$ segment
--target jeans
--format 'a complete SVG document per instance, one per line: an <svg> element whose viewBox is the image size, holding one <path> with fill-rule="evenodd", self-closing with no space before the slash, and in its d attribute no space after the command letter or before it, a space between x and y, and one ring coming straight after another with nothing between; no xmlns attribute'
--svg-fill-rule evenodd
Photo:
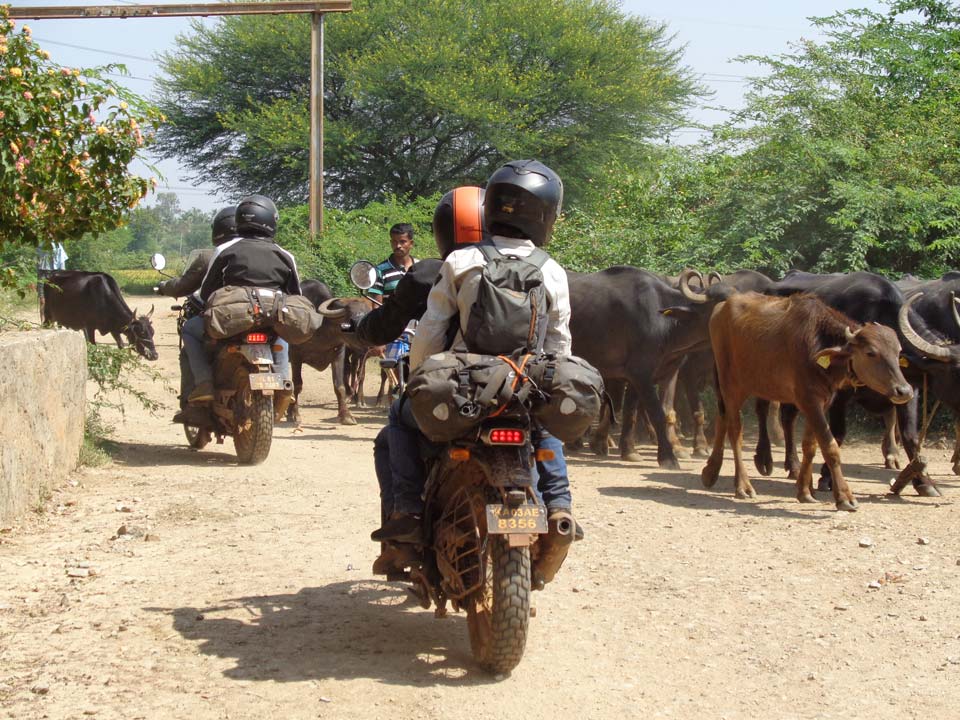
<svg viewBox="0 0 960 720"><path fill-rule="evenodd" d="M212 383L213 375L211 359L207 351L203 317L198 315L189 319L184 323L182 331L183 349L188 361L196 385L206 382ZM287 342L278 337L274 343L281 349L273 351L274 369L284 379L288 381L291 377Z"/></svg>
<svg viewBox="0 0 960 720"><path fill-rule="evenodd" d="M382 521L392 512L420 515L423 511L422 493L426 482L426 465L423 459L424 450L438 447L426 439L418 429L409 403L398 400L391 405L388 423L377 436L374 443L374 463L380 489ZM536 461L534 473L535 489L548 509L572 509L572 500L562 442L544 429L536 426L533 431L532 440L536 450L553 450L554 460Z"/></svg>

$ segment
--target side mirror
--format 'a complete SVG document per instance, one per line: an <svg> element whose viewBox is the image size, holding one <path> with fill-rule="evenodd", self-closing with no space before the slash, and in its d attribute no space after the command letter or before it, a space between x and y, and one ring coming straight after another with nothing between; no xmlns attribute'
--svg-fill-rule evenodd
<svg viewBox="0 0 960 720"><path fill-rule="evenodd" d="M159 253L154 253L151 257L150 261L151 265L155 270L160 271L165 268L166 263L164 255Z"/></svg>
<svg viewBox="0 0 960 720"><path fill-rule="evenodd" d="M354 263L350 269L350 279L355 286L362 291L368 290L375 285L377 278L376 266L369 261L361 260Z"/></svg>

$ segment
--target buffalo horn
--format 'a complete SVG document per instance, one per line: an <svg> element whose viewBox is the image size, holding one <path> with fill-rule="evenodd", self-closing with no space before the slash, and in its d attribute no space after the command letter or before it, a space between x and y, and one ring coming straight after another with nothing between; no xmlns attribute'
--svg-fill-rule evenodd
<svg viewBox="0 0 960 720"><path fill-rule="evenodd" d="M151 308L151 310L149 311L145 317L149 319L150 318L152 317L155 307L152 303Z"/></svg>
<svg viewBox="0 0 960 720"><path fill-rule="evenodd" d="M957 305L960 304L960 299L957 298L954 293L951 293L951 307L954 319L959 329L960 327L960 314L958 314L958 310Z"/></svg>
<svg viewBox="0 0 960 720"><path fill-rule="evenodd" d="M723 282L723 278L721 274L714 270L709 272L707 278L707 282L708 286L718 284Z"/></svg>
<svg viewBox="0 0 960 720"><path fill-rule="evenodd" d="M924 293L918 292L909 297L902 305L898 315L898 322L901 332L908 344L912 346L916 351L930 358L945 362L951 361L951 351L947 348L933 344L919 335L911 326L909 320L909 307Z"/></svg>
<svg viewBox="0 0 960 720"><path fill-rule="evenodd" d="M848 343L853 341L855 337L859 334L860 330L858 330L855 332L851 330L849 326L845 326L845 341Z"/></svg>
<svg viewBox="0 0 960 720"><path fill-rule="evenodd" d="M686 268L680 274L678 283L682 293L688 300L698 303L704 303L708 302L708 296L704 293L696 293L690 286L689 282L691 277L696 277L703 288L703 278L700 272L691 268Z"/></svg>
<svg viewBox="0 0 960 720"><path fill-rule="evenodd" d="M318 306L317 312L325 317L332 319L339 319L347 316L349 312L348 308L344 307L336 309L332 309L328 306L336 302L339 302L340 298L332 298L325 301Z"/></svg>

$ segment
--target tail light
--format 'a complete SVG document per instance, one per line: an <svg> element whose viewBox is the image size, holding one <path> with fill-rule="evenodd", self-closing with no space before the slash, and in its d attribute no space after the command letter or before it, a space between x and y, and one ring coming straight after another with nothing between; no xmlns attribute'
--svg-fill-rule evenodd
<svg viewBox="0 0 960 720"><path fill-rule="evenodd" d="M515 428L496 428L488 431L486 439L489 444L494 445L523 445L526 441L526 433L524 430Z"/></svg>
<svg viewBox="0 0 960 720"><path fill-rule="evenodd" d="M268 342L268 338L266 333L258 332L254 332L246 334L245 342L249 344L264 344Z"/></svg>

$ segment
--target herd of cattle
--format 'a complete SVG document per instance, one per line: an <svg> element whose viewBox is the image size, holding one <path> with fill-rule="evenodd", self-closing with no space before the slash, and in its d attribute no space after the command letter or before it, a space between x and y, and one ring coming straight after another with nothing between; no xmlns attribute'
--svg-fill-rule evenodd
<svg viewBox="0 0 960 720"><path fill-rule="evenodd" d="M747 398L755 395L760 432L754 463L761 474L770 475L773 464L766 420L771 401L778 402L786 444L785 468L796 481L799 501L813 501L811 464L818 444L826 461L820 487L832 485L836 507L852 511L857 505L841 473L838 444L844 440L846 407L851 399L884 418L886 426L882 449L887 467L898 466L897 433L910 463L891 485L896 493L911 481L920 495L940 495L920 452L919 396L921 387L960 418L960 300L960 271L929 282L910 277L896 282L868 272L822 275L793 271L776 281L750 269L704 278L693 269L671 278L632 267L620 266L589 274L569 272L573 351L599 369L611 393L622 397L621 456L636 460L632 437L639 417L644 416L655 434L659 466L676 469L682 449L676 430L675 398L681 389L688 406L695 454L707 454L701 394L708 382L717 382L719 415L713 450L701 477L706 486L713 485L719 472L725 436L734 450L736 496L755 495L741 457L740 407ZM92 343L95 331L111 334L120 346L122 333L146 359L157 359L150 314L139 316L125 304L115 280L106 274L63 270L51 275L43 321L83 330ZM290 348L296 396L303 390L302 365L332 370L340 423L352 424L346 379L349 356L365 353L352 333L341 332L338 322L325 322L310 342ZM372 308L368 298L335 298L324 282L306 280L302 291L315 304L357 319ZM610 415L602 418L590 446L605 454ZM802 441L802 461L798 461L792 428L799 411L807 418ZM960 453L954 452L954 471L960 474ZM292 404L290 419L300 419L296 403Z"/></svg>

